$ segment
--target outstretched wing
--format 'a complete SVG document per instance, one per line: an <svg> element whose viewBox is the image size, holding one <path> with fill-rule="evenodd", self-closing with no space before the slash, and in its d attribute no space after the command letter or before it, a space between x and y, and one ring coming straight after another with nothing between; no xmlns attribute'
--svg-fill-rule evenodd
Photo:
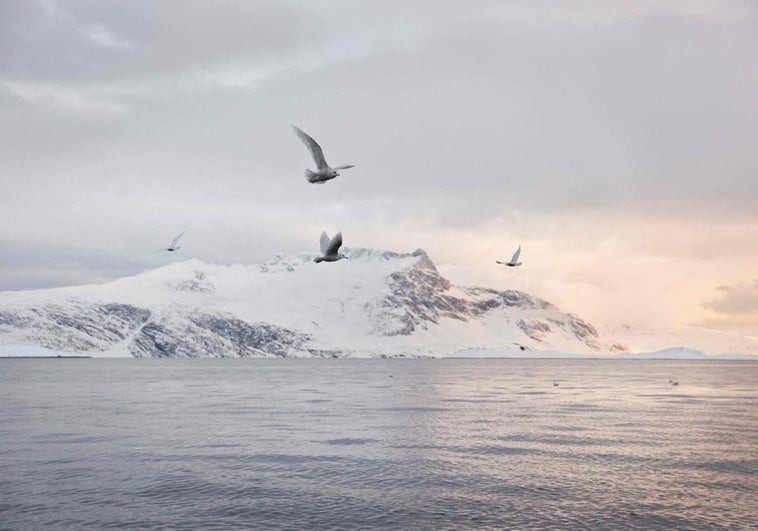
<svg viewBox="0 0 758 531"><path fill-rule="evenodd" d="M330 244L330 239L325 231L321 233L320 242L320 249L322 254L326 254Z"/></svg>
<svg viewBox="0 0 758 531"><path fill-rule="evenodd" d="M170 248L175 248L179 241L186 231L182 231L179 235L175 237L171 244Z"/></svg>
<svg viewBox="0 0 758 531"><path fill-rule="evenodd" d="M342 235L339 231L331 240L325 254L330 255L337 254L339 249L342 244Z"/></svg>
<svg viewBox="0 0 758 531"><path fill-rule="evenodd" d="M333 169L337 170L340 170L347 169L355 167L354 165L342 165L344 166L339 166Z"/></svg>
<svg viewBox="0 0 758 531"><path fill-rule="evenodd" d="M507 262L503 262L503 261L496 260L496 263L499 264L507 264Z"/></svg>
<svg viewBox="0 0 758 531"><path fill-rule="evenodd" d="M326 162L321 148L316 141L296 126L292 125L293 130L303 143L308 147L319 170L327 169L328 165Z"/></svg>
<svg viewBox="0 0 758 531"><path fill-rule="evenodd" d="M521 250L521 247L520 244L518 248L511 259L510 263L517 263L518 261Z"/></svg>

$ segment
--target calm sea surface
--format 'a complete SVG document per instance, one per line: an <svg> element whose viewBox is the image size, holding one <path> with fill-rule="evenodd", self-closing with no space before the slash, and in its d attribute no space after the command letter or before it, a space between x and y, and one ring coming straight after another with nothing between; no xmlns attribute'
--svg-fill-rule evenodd
<svg viewBox="0 0 758 531"><path fill-rule="evenodd" d="M445 528L596 529L754 529L758 528L758 362L551 360L20 360L0 359L0 528L288 529Z"/></svg>

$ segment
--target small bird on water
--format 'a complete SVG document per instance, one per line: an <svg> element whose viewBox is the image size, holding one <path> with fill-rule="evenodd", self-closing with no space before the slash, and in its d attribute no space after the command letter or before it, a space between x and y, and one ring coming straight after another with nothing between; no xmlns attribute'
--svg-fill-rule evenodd
<svg viewBox="0 0 758 531"><path fill-rule="evenodd" d="M342 235L340 231L330 240L326 232L322 232L320 240L320 248L322 255L314 259L314 262L319 263L324 261L329 262L334 262L344 258L344 259L348 259L348 257L338 251L342 244Z"/></svg>
<svg viewBox="0 0 758 531"><path fill-rule="evenodd" d="M176 236L169 247L162 249L167 251L172 252L176 251L180 249L180 247L178 243L181 237L184 235L185 231L183 231L177 236Z"/></svg>
<svg viewBox="0 0 758 531"><path fill-rule="evenodd" d="M325 160L322 149L314 139L296 126L292 125L293 130L310 151L317 167L317 171L305 170L305 175L308 182L315 184L322 184L327 181L335 178L341 174L337 171L355 167L352 165L345 165L334 168L330 167Z"/></svg>
<svg viewBox="0 0 758 531"><path fill-rule="evenodd" d="M496 263L504 265L511 267L519 266L523 264L520 262L518 262L520 253L521 251L521 247L520 244L518 248L516 251L513 255L510 261L507 262L496 260Z"/></svg>

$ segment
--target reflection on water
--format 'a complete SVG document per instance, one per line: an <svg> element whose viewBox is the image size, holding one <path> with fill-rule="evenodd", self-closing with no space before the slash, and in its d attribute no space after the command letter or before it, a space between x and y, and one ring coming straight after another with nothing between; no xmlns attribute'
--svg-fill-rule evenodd
<svg viewBox="0 0 758 531"><path fill-rule="evenodd" d="M758 528L758 363L571 360L0 360L0 527L98 529L106 527L227 529L231 527L286 528L570 528Z"/></svg>

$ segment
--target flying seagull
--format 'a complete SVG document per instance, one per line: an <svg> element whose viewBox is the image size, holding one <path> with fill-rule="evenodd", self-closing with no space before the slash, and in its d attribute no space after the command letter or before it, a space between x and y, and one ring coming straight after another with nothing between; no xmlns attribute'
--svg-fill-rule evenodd
<svg viewBox="0 0 758 531"><path fill-rule="evenodd" d="M505 262L496 260L496 263L506 265L506 266L513 267L522 265L521 262L518 262L519 256L521 251L521 247L520 244L518 248L516 251L509 262Z"/></svg>
<svg viewBox="0 0 758 531"><path fill-rule="evenodd" d="M296 126L292 125L293 130L303 143L307 146L311 153L318 170L314 172L309 169L305 169L305 175L308 182L316 184L322 184L327 181L335 178L341 174L336 170L342 170L355 167L352 165L345 165L332 168L326 162L321 148L315 140Z"/></svg>
<svg viewBox="0 0 758 531"><path fill-rule="evenodd" d="M178 243L181 237L184 235L185 231L183 231L177 236L176 236L169 247L162 249L167 251L172 252L176 251L180 249L180 246L178 246Z"/></svg>
<svg viewBox="0 0 758 531"><path fill-rule="evenodd" d="M320 248L322 255L314 259L314 262L319 263L323 261L334 262L344 258L345 259L349 258L345 255L338 252L342 244L342 235L340 231L330 240L326 232L322 232L320 239Z"/></svg>

